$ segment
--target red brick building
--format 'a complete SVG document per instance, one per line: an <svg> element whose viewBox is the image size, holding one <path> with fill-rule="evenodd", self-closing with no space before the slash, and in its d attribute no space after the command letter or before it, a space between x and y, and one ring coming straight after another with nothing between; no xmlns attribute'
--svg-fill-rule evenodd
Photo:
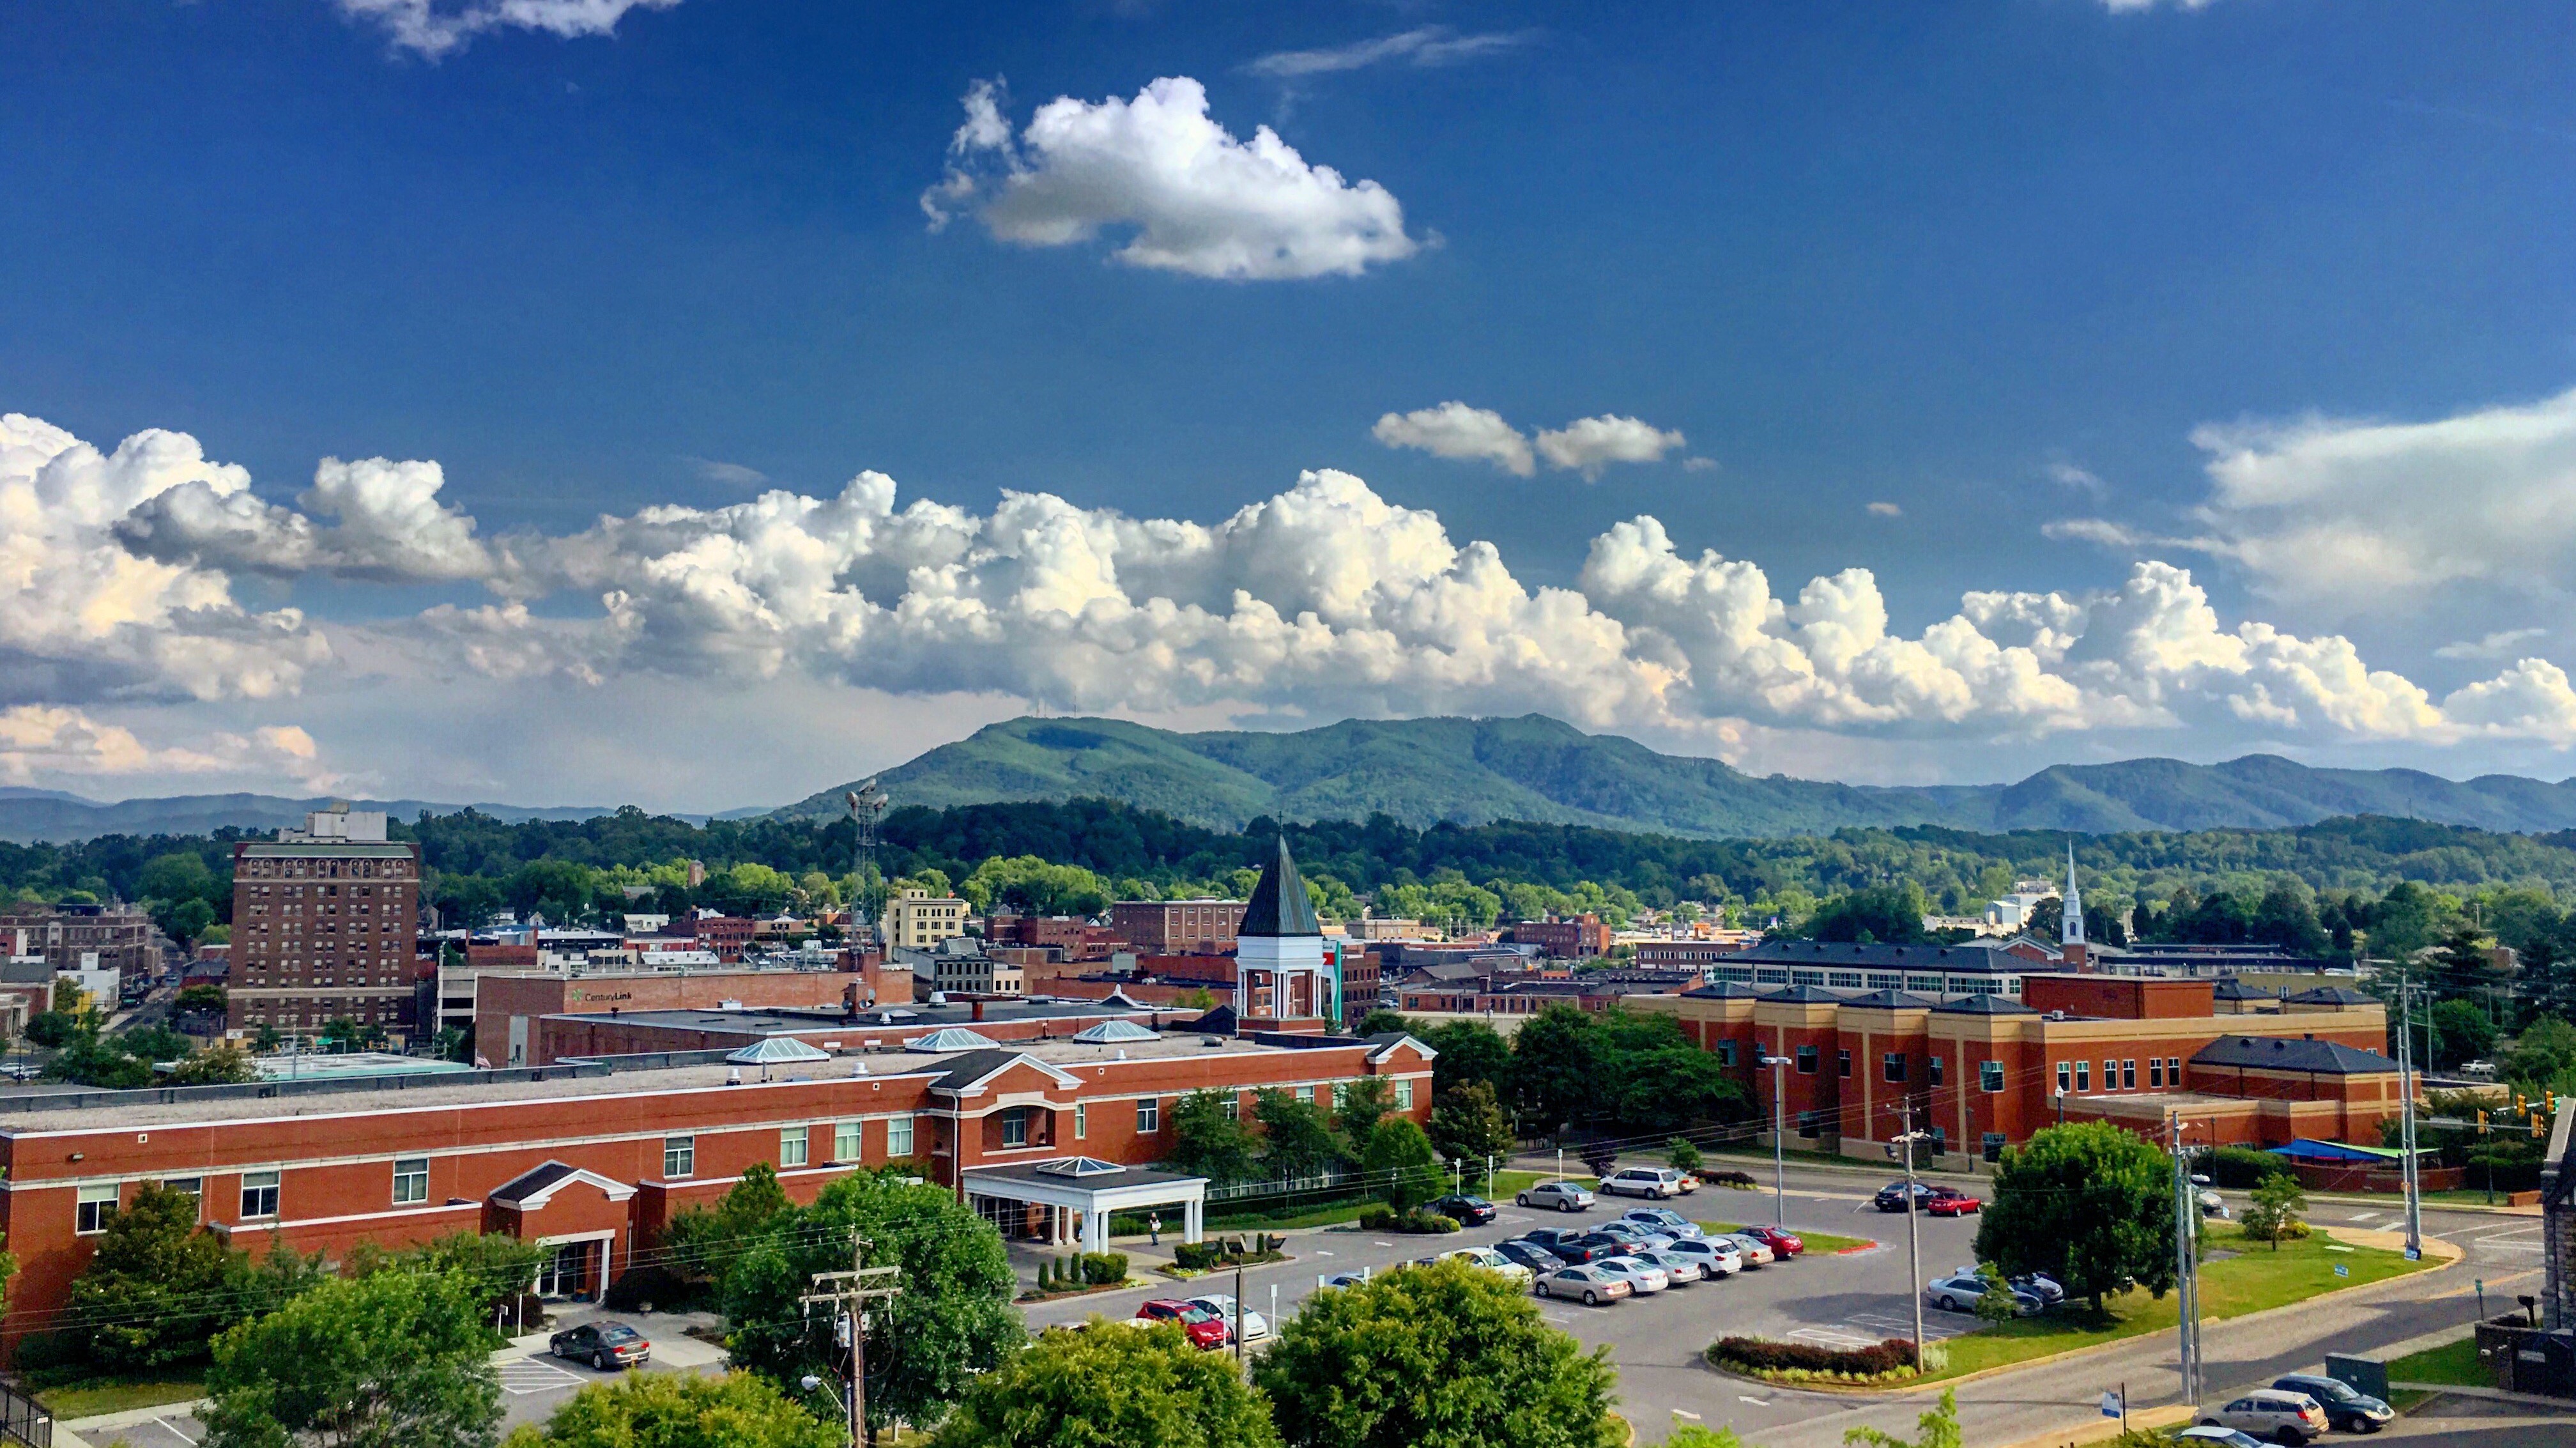
<svg viewBox="0 0 2576 1448"><path fill-rule="evenodd" d="M970 1200L1030 1194L1007 1179L1074 1154L1132 1171L1169 1153L1178 1097L1203 1088L1235 1091L1248 1118L1256 1089L1294 1090L1329 1107L1336 1084L1372 1076L1391 1080L1397 1110L1419 1121L1429 1116L1431 1052L1408 1038L1261 1037L1212 1052L1190 1037L1098 1047L1061 1042L948 1056L868 1055L730 1085L725 1065L551 1071L543 1079L423 1078L400 1093L287 1085L84 1095L72 1109L13 1099L0 1127L0 1228L21 1264L0 1330L11 1341L53 1319L115 1209L147 1181L196 1195L209 1228L239 1247L263 1252L271 1240L340 1258L361 1240L394 1247L460 1231L504 1232L558 1249L539 1285L551 1293L588 1296L616 1278L680 1208L715 1201L755 1162L769 1166L799 1201L853 1168L904 1161ZM1015 1231L1040 1224L1033 1208L1007 1223Z"/></svg>
<svg viewBox="0 0 2576 1448"><path fill-rule="evenodd" d="M699 947L716 953L720 960L728 963L740 961L755 939L759 923L746 917L712 916L696 919L692 925L693 935Z"/></svg>
<svg viewBox="0 0 2576 1448"><path fill-rule="evenodd" d="M1238 930L1249 902L1233 900L1197 899L1181 901L1123 901L1112 904L1110 930L1116 937L1129 943L1138 954L1150 955L1229 952L1235 948Z"/></svg>
<svg viewBox="0 0 2576 1448"><path fill-rule="evenodd" d="M1606 956L1611 949L1614 931L1594 914L1586 913L1569 919L1550 917L1543 920L1518 922L1511 927L1511 938L1515 943L1537 945L1543 954L1557 959L1590 959Z"/></svg>
<svg viewBox="0 0 2576 1448"><path fill-rule="evenodd" d="M2195 1141L2276 1145L2298 1136L2376 1141L2377 1123L2398 1110L2396 1063L2376 1053L2387 1032L2384 1008L2358 993L2329 988L2280 999L2216 1002L2211 981L2029 973L2012 981L2020 995L1837 991L1804 984L1772 989L1724 980L1673 996L1631 996L1628 1008L1670 1013L1690 1036L1735 1071L1767 1115L1775 1094L1763 1056L1782 1058L1786 1124L1814 1147L1870 1157L1911 1118L1950 1151L1986 1155L2064 1117L2100 1117L2161 1132L2169 1114L2197 1124ZM2245 1064L2240 1040L2283 1043L2271 1066Z"/></svg>
<svg viewBox="0 0 2576 1448"><path fill-rule="evenodd" d="M736 970L597 972L570 975L547 972L499 973L479 977L476 984L475 1040L478 1051L495 1067L550 1065L553 1057L544 1053L534 1023L553 1015L741 1008L840 1011L855 977L844 971ZM909 972L897 972L905 977L904 996L893 1004L909 1004Z"/></svg>
<svg viewBox="0 0 2576 1448"><path fill-rule="evenodd" d="M313 1034L337 1018L406 1035L417 1030L417 933L419 866L417 845L387 840L383 814L341 810L312 814L307 830L281 830L275 841L245 841L234 844L233 970L228 990L228 1026L236 1031L268 1026L288 1035Z"/></svg>

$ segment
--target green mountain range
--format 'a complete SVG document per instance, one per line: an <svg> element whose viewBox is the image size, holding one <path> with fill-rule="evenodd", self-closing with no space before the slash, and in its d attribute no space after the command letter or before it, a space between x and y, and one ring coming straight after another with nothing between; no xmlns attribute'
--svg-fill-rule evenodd
<svg viewBox="0 0 2576 1448"><path fill-rule="evenodd" d="M1748 775L1714 759L1664 755L1623 737L1589 735L1545 715L1504 719L1352 720L1294 733L1231 731L1177 733L1114 720L1024 718L992 725L877 776L898 807L1107 796L1214 828L1235 829L1259 815L1284 820L1361 819L1380 811L1412 826L1514 819L1713 837L1770 837L1824 833L1843 826L1929 824L1990 832L2029 829L2105 832L2288 827L2359 813L2538 833L2576 827L2576 784L2496 775L2460 782L2416 771L2317 769L2265 754L2204 766L2164 758L2048 768L2010 785L1876 787ZM846 784L784 808L784 817L837 817Z"/></svg>

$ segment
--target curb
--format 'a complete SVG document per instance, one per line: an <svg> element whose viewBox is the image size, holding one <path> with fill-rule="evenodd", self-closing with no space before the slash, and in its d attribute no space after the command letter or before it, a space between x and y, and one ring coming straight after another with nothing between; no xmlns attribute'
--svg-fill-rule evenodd
<svg viewBox="0 0 2576 1448"><path fill-rule="evenodd" d="M1790 1391L1809 1391L1827 1395L1864 1398L1893 1393L1929 1392L2097 1354L2127 1346L2152 1334L2142 1332L2048 1355L1983 1369L1957 1376L1875 1386L1794 1383L1736 1373L1707 1362L1704 1351L1694 1359L1709 1371ZM2448 1269L2464 1259L2464 1252L2444 1239L2426 1238L2427 1258L2436 1243L2453 1254L2412 1274L2333 1290L2276 1307L2227 1318L2205 1318L2203 1322L2236 1324L2304 1310L2333 1298ZM2324 1229L2330 1234L2337 1230L2330 1226Z"/></svg>
<svg viewBox="0 0 2576 1448"><path fill-rule="evenodd" d="M2499 1389L2458 1385L2391 1381L2391 1391L2421 1391L2439 1395L2450 1395L2536 1407L2548 1408L2576 1414L2576 1401Z"/></svg>

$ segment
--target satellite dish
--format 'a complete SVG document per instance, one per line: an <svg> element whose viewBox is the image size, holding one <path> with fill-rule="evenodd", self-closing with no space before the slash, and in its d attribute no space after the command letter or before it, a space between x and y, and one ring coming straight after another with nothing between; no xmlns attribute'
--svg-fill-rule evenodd
<svg viewBox="0 0 2576 1448"><path fill-rule="evenodd" d="M853 791L845 794L845 802L848 807L855 809L859 803L859 795Z"/></svg>

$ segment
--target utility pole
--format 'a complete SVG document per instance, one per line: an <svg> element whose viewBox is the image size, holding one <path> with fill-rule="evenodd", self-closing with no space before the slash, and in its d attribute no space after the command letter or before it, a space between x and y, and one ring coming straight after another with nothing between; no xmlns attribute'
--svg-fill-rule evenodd
<svg viewBox="0 0 2576 1448"><path fill-rule="evenodd" d="M1896 1108L1902 1112L1907 1129L1894 1139L1903 1159L1906 1176L1905 1208L1908 1221L1908 1241L1910 1284L1909 1298L1912 1310L1913 1340L1918 1376L1923 1370L1922 1350L1924 1338L1918 1224L1916 1220L1921 1206L1916 1199L1915 1165L1913 1160L1916 1141L1927 1138L1928 1134L1915 1131L1912 1126L1912 1107L1910 1101Z"/></svg>
<svg viewBox="0 0 2576 1448"><path fill-rule="evenodd" d="M1785 1229L1785 1180L1783 1139L1785 1127L1785 1069L1790 1063L1789 1058L1763 1053L1758 1062L1772 1072L1775 1088L1774 1136L1775 1158L1775 1225Z"/></svg>
<svg viewBox="0 0 2576 1448"><path fill-rule="evenodd" d="M810 1280L816 1291L800 1297L800 1308L809 1313L816 1304L830 1304L836 1321L836 1332L846 1331L850 1353L850 1389L846 1400L851 1448L861 1448L866 1432L864 1373L865 1363L866 1308L870 1301L893 1299L901 1290L893 1279L901 1272L899 1266L864 1267L864 1254L873 1243L854 1231L852 1238L852 1269L817 1273Z"/></svg>
<svg viewBox="0 0 2576 1448"><path fill-rule="evenodd" d="M2410 1262L2421 1259L2420 1193L2416 1149L2415 1082L2412 1059L2411 987L2402 968L2399 975L2401 1025L2398 1033L2400 1053L2402 1177L2404 1193L2405 1255Z"/></svg>
<svg viewBox="0 0 2576 1448"><path fill-rule="evenodd" d="M2178 1113L2168 1113L2168 1139L2174 1162L2174 1194L2178 1321L2178 1369L2185 1403L2196 1407L2202 1390L2196 1291L2196 1249L2197 1207L2189 1178L2188 1159L2181 1146L2182 1127Z"/></svg>

